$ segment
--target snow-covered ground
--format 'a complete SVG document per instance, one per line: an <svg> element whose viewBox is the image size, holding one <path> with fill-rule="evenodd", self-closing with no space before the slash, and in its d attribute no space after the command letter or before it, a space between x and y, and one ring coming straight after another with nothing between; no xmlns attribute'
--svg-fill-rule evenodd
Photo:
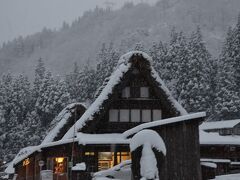
<svg viewBox="0 0 240 180"><path fill-rule="evenodd" d="M239 180L240 178L240 174L230 174L232 175L226 175L218 176L213 180Z"/></svg>

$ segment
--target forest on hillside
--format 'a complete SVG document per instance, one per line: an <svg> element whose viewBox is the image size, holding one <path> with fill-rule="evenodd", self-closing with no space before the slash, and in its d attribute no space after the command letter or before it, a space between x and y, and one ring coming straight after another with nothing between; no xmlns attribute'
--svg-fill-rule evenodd
<svg viewBox="0 0 240 180"><path fill-rule="evenodd" d="M37 61L40 57L44 59L46 66L55 74L63 75L70 71L74 62L78 62L79 66L84 66L88 62L93 67L96 63L97 53L103 42L108 44L112 42L120 51L124 53L134 48L136 43L140 43L147 47L151 47L152 43L161 41L166 43L170 40L169 32L175 27L177 31L182 31L188 36L195 30L197 26L201 27L202 36L210 53L214 57L218 57L221 50L223 41L229 27L233 27L237 20L240 4L240 0L161 0L153 6L145 3L141 3L136 5L132 3L126 3L121 9L113 10L109 8L104 9L99 7L88 11L71 23L64 23L60 29L51 29L45 28L40 32L24 37L20 36L13 40L2 44L0 50L0 76L9 71L16 74L20 73L24 73L31 77L34 75L34 67Z"/></svg>
<svg viewBox="0 0 240 180"><path fill-rule="evenodd" d="M118 60L122 54L121 50L112 43L103 43L98 51L96 59L97 64L94 68L87 64L84 66L79 66L77 62L72 64L72 70L67 73L64 77L56 76L45 66L44 59L40 58L35 66L35 73L33 82L31 82L27 76L23 74L16 76L9 72L3 75L0 80L0 149L1 159L10 160L17 153L19 149L26 146L39 144L49 130L50 125L56 115L68 104L74 102L84 102L91 103L94 99L95 94L104 82L105 79L110 76L117 64ZM178 32L173 28L170 33L170 40L168 43L158 42L153 42L149 49L142 44L137 42L132 50L138 50L147 52L153 59L153 65L176 99L185 107L188 112L193 112L206 111L208 116L207 120L235 119L240 117L240 35L240 16L234 28L229 28L221 53L217 59L212 57L207 48L202 36L200 26L187 37L183 32Z"/></svg>

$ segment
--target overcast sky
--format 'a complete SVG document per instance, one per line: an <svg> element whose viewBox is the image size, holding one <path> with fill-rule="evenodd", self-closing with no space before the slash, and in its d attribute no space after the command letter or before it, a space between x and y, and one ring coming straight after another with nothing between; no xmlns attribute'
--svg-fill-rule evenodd
<svg viewBox="0 0 240 180"><path fill-rule="evenodd" d="M43 27L54 28L58 28L62 25L63 21L71 22L78 17L81 16L84 11L95 8L97 6L106 6L106 2L114 2L114 7L117 8L121 7L126 1L134 1L135 3L143 1L153 3L158 0L0 0L0 44L5 41L11 40L16 37L20 35L24 36L30 34L41 31Z"/></svg>

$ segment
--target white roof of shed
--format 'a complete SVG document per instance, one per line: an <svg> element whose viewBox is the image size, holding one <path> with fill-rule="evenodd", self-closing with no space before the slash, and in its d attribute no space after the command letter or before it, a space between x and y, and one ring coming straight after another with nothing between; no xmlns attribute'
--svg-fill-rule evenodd
<svg viewBox="0 0 240 180"><path fill-rule="evenodd" d="M240 119L236 119L234 120L230 120L218 121L204 122L200 125L200 129L205 130L217 129L232 128L238 124L240 123Z"/></svg>
<svg viewBox="0 0 240 180"><path fill-rule="evenodd" d="M199 130L200 136L200 144L202 145L206 144L204 145L240 145L240 136L231 136L233 135L227 136L222 136L218 134L220 133L213 133L211 132L209 133L202 130Z"/></svg>

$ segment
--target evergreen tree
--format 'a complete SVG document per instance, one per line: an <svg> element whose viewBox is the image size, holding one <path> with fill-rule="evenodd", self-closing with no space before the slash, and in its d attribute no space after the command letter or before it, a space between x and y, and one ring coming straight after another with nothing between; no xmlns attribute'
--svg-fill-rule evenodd
<svg viewBox="0 0 240 180"><path fill-rule="evenodd" d="M43 61L42 58L39 58L38 61L38 63L35 69L35 78L33 84L33 96L36 100L39 95L40 88L42 85L43 81L45 77L46 69Z"/></svg>
<svg viewBox="0 0 240 180"><path fill-rule="evenodd" d="M15 113L17 117L18 121L18 123L22 123L23 121L26 117L27 112L30 110L31 98L30 82L29 82L27 77L22 75L19 75L18 77L14 79L13 84L13 93L11 98L13 104L12 109Z"/></svg>
<svg viewBox="0 0 240 180"><path fill-rule="evenodd" d="M159 74L161 78L165 79L167 75L168 71L168 68L167 70L166 66L168 59L168 52L167 45L163 43L160 41L158 44L154 42L152 46L149 50L149 55L152 57L153 61L153 65L156 70Z"/></svg>
<svg viewBox="0 0 240 180"><path fill-rule="evenodd" d="M46 127L57 114L58 113L68 104L70 100L70 96L68 92L67 91L67 87L65 82L59 79L54 79L51 73L47 71L47 73L40 88L40 95L37 100L36 103L36 108L37 112L40 117L43 126Z"/></svg>
<svg viewBox="0 0 240 180"><path fill-rule="evenodd" d="M182 100L183 104L188 111L196 112L197 111L204 111L209 110L209 95L208 93L210 88L209 83L209 65L210 55L206 48L201 36L200 28L198 27L196 31L192 33L188 44L189 58L188 66L186 75L186 79L188 79L187 83L183 85L182 91L180 95L180 99Z"/></svg>
<svg viewBox="0 0 240 180"><path fill-rule="evenodd" d="M175 97L176 98L177 98L181 97L180 93L182 92L183 88L186 83L188 77L187 77L189 62L189 52L186 39L182 32L178 33L177 33L174 28L171 33L171 38L167 56L167 60L165 66L166 71L163 77L167 84L170 89ZM182 98L178 99L181 100L181 99Z"/></svg>
<svg viewBox="0 0 240 180"><path fill-rule="evenodd" d="M137 51L143 51L144 53L145 50L144 45L140 42L139 42L135 44L134 50Z"/></svg>
<svg viewBox="0 0 240 180"><path fill-rule="evenodd" d="M0 89L0 96L1 94L0 101L0 107L1 105L3 109L5 113L4 112L4 117L6 120L7 121L9 120L9 116L13 105L12 101L13 87L13 78L11 73L6 73L8 74L4 74L2 77Z"/></svg>
<svg viewBox="0 0 240 180"><path fill-rule="evenodd" d="M240 75L240 16L239 16L237 25L236 26L232 31L231 27L228 31L226 39L219 59L220 61L220 69L218 77L219 77L218 82L216 104L216 111L218 115L218 118L223 119L227 119L238 118L240 115L240 89L239 91L240 85L240 79L239 81Z"/></svg>
<svg viewBox="0 0 240 180"><path fill-rule="evenodd" d="M110 43L109 47L107 48L104 42L102 45L102 47L97 57L97 63L98 61L97 68L97 72L96 76L97 80L97 87L100 87L104 81L105 79L105 78L109 77L113 70L113 69L116 65L120 56L118 51L114 49L113 44L114 43Z"/></svg>
<svg viewBox="0 0 240 180"><path fill-rule="evenodd" d="M75 61L74 65L73 70L70 74L66 75L66 82L68 91L70 94L72 101L78 102L79 100L80 102L82 92L81 92L80 88L81 89L79 82L80 80L80 71L77 63Z"/></svg>

